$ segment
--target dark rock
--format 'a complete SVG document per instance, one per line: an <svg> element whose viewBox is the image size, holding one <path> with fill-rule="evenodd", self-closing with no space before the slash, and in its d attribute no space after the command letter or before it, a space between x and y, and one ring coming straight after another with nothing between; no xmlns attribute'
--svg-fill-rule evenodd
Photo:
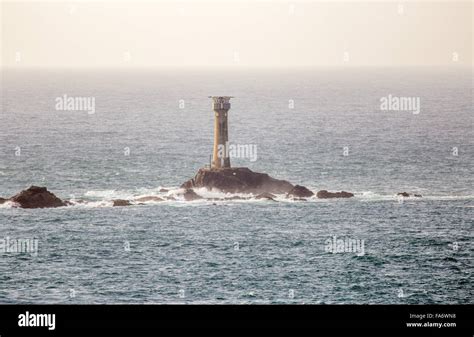
<svg viewBox="0 0 474 337"><path fill-rule="evenodd" d="M6 202L7 200L8 202L8 199L2 198L0 196L0 204L2 204Z"/></svg>
<svg viewBox="0 0 474 337"><path fill-rule="evenodd" d="M22 208L42 208L59 207L66 206L66 203L57 197L52 193L48 191L46 187L31 186L26 190L24 190L9 199L18 204Z"/></svg>
<svg viewBox="0 0 474 337"><path fill-rule="evenodd" d="M267 174L254 172L247 168L242 167L240 168L226 168L216 169L200 168L195 177L182 184L181 188L188 188L205 187L208 189L216 189L228 193L249 193L258 194L266 192L279 194L288 192L294 187L289 181L274 179Z"/></svg>
<svg viewBox="0 0 474 337"><path fill-rule="evenodd" d="M405 192L400 192L396 194L398 195L396 196L409 197L410 196L409 193Z"/></svg>
<svg viewBox="0 0 474 337"><path fill-rule="evenodd" d="M167 192L170 190L163 188L162 188L158 191L161 192Z"/></svg>
<svg viewBox="0 0 474 337"><path fill-rule="evenodd" d="M274 198L277 197L273 194L267 192L259 194L254 198L259 199L265 199L275 201Z"/></svg>
<svg viewBox="0 0 474 337"><path fill-rule="evenodd" d="M131 205L130 201L121 199L116 199L114 201L113 199L113 204L114 208L116 206L129 206Z"/></svg>
<svg viewBox="0 0 474 337"><path fill-rule="evenodd" d="M140 202L155 201L163 201L165 200L157 196L144 196L146 197L141 197L134 200Z"/></svg>
<svg viewBox="0 0 474 337"><path fill-rule="evenodd" d="M300 185L296 185L287 193L287 197L292 197L301 198L310 197L314 195L314 193L305 187Z"/></svg>
<svg viewBox="0 0 474 337"><path fill-rule="evenodd" d="M414 198L415 197L421 198L423 196L420 194L414 194Z"/></svg>
<svg viewBox="0 0 474 337"><path fill-rule="evenodd" d="M318 191L316 195L319 198L349 198L354 196L354 194L349 192L344 191L338 192L329 192L326 190L320 190L322 191Z"/></svg>
<svg viewBox="0 0 474 337"><path fill-rule="evenodd" d="M186 189L186 190L183 195L185 200L187 201L191 201L201 199L203 198L197 194L194 190L190 189Z"/></svg>

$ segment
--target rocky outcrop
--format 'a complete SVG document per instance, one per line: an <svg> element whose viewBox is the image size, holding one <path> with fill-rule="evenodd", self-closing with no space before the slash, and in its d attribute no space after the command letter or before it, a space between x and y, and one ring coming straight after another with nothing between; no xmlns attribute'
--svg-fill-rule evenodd
<svg viewBox="0 0 474 337"><path fill-rule="evenodd" d="M414 194L414 198L415 197L421 198L423 196L420 194Z"/></svg>
<svg viewBox="0 0 474 337"><path fill-rule="evenodd" d="M6 202L7 200L8 202L8 199L2 198L0 196L0 205Z"/></svg>
<svg viewBox="0 0 474 337"><path fill-rule="evenodd" d="M116 199L114 200L113 201L113 205L114 207L121 206L129 206L131 205L130 201L121 199Z"/></svg>
<svg viewBox="0 0 474 337"><path fill-rule="evenodd" d="M344 191L338 192L329 192L326 190L320 190L322 191L318 191L316 195L319 198L324 198L322 199L331 198L349 198L354 196L354 194L349 192Z"/></svg>
<svg viewBox="0 0 474 337"><path fill-rule="evenodd" d="M57 197L52 193L48 191L46 187L31 186L26 190L24 190L9 199L11 201L15 203L22 208L42 208L59 207L66 206L66 203Z"/></svg>
<svg viewBox="0 0 474 337"><path fill-rule="evenodd" d="M160 188L159 192L168 192L169 190L165 188Z"/></svg>
<svg viewBox="0 0 474 337"><path fill-rule="evenodd" d="M186 189L183 195L184 199L187 201L191 201L201 199L203 198L197 194L194 190L190 189Z"/></svg>
<svg viewBox="0 0 474 337"><path fill-rule="evenodd" d="M182 188L188 188L204 187L208 189L216 189L228 193L249 193L258 194L267 192L276 194L283 193L288 193L294 186L287 181L275 179L264 173L254 172L247 168L243 167L239 168L226 168L216 169L200 168L195 177L182 184Z"/></svg>
<svg viewBox="0 0 474 337"><path fill-rule="evenodd" d="M314 195L314 193L305 187L300 185L296 185L287 193L287 197L292 198L303 198L310 197Z"/></svg>

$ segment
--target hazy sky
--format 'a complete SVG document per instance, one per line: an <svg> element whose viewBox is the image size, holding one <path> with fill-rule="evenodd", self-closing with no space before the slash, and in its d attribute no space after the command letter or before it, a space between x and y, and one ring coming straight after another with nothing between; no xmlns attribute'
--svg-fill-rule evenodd
<svg viewBox="0 0 474 337"><path fill-rule="evenodd" d="M469 1L461 2L451 1L437 2L425 1L397 2L375 1L368 2L272 1L196 1L141 1L105 2L93 1L81 2L59 1L50 2L10 1L2 2L2 32L1 47L2 65L11 66L111 67L186 66L276 66L287 67L296 66L425 65L433 65L472 64L473 26L473 4Z"/></svg>

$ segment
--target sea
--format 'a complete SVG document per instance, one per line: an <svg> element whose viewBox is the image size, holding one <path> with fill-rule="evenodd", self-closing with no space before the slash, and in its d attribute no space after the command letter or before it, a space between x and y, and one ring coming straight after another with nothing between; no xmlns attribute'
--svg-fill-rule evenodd
<svg viewBox="0 0 474 337"><path fill-rule="evenodd" d="M239 66L227 68L83 68L3 68L1 74L0 155L0 197L7 198L32 185L43 186L62 199L71 200L72 206L50 209L22 209L9 202L0 205L0 304L82 303L343 304L473 304L473 228L474 202L473 179L474 148L472 67L411 67L247 68ZM208 163L212 151L214 114L209 96L232 95L229 117L229 142L254 147L257 156L231 158L231 166L244 167L317 190L354 192L354 198L291 200L280 194L273 200L222 200L233 195L198 188L197 193L212 200L183 201L178 187ZM114 199L132 200L144 196L171 197L165 201L136 203L126 207L111 207ZM94 109L64 104L68 98L86 98ZM409 192L412 197L400 198L398 192Z"/></svg>

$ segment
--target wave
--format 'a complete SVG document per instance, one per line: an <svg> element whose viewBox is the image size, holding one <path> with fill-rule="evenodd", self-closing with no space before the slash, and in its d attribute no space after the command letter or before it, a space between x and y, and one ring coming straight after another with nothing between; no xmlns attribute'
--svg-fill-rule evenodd
<svg viewBox="0 0 474 337"><path fill-rule="evenodd" d="M137 198L145 196L156 196L165 195L170 192L178 193L176 192L180 190L179 188L170 187L166 188L166 187L159 186L159 187L150 189L146 188L141 188L133 190L95 190L87 191L84 195L85 198L112 200L115 199L128 199ZM166 193L161 191L166 190Z"/></svg>
<svg viewBox="0 0 474 337"><path fill-rule="evenodd" d="M98 190L90 190L81 195L70 194L70 199L66 199L72 207L84 207L88 208L107 207L112 207L115 199L126 200L132 205L167 204L187 204L192 205L198 204L229 203L271 203L278 202L291 203L312 202L323 203L343 201L348 202L367 202L386 201L399 202L400 198L394 194L385 194L372 191L359 191L353 192L355 197L348 199L319 199L315 195L302 201L290 199L286 198L286 194L276 194L274 200L262 199L257 199L256 195L247 193L228 193L217 190L209 190L205 188L195 188L194 190L202 199L191 201L185 201L184 196L184 189L177 187L166 187L161 186L154 188L141 188L130 190L118 190L114 189ZM433 195L418 197L406 197L402 198L403 202L443 201L474 200L474 195ZM0 208L10 208L18 206L15 203L8 201L0 205ZM459 207L474 207L474 205L463 205Z"/></svg>
<svg viewBox="0 0 474 337"><path fill-rule="evenodd" d="M2 204L0 204L0 208L12 208L17 207L17 204L11 201L7 201Z"/></svg>
<svg viewBox="0 0 474 337"><path fill-rule="evenodd" d="M429 195L423 194L422 197L416 197L412 196L408 197L404 197L401 199L408 201L424 201L429 200L440 201L447 200L445 201L466 200L474 200L474 195L445 195L435 194ZM382 201L399 200L400 197L395 194L382 194L371 191L362 191L358 192L353 192L356 199L365 200Z"/></svg>

